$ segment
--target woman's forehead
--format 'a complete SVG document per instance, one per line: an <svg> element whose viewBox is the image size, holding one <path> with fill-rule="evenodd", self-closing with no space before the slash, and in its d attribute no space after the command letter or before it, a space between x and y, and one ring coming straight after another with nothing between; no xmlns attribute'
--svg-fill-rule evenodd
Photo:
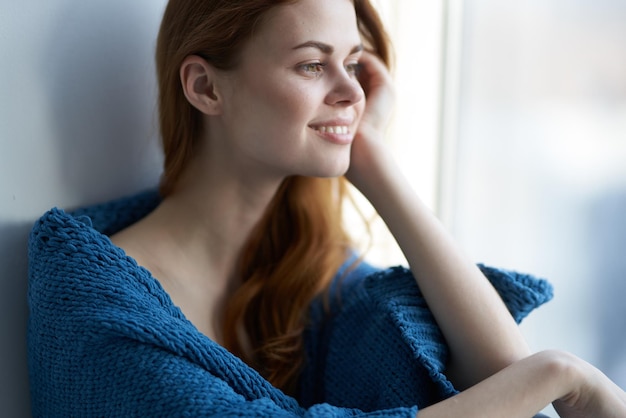
<svg viewBox="0 0 626 418"><path fill-rule="evenodd" d="M313 41L329 45L336 49L348 48L352 49L361 42L357 24L356 15L353 2L349 0L301 0L297 2L278 6L271 10L263 20L252 39L264 43L266 47L279 47L292 49L304 43Z"/></svg>

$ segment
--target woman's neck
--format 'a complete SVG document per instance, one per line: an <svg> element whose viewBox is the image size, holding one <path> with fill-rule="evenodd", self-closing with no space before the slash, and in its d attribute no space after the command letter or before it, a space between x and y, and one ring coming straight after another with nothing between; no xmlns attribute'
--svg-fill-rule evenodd
<svg viewBox="0 0 626 418"><path fill-rule="evenodd" d="M230 177L204 173L191 176L192 181L181 182L181 186L170 196L164 200L153 216L159 219L159 225L169 242L184 251L191 263L201 269L209 269L214 277L227 282L237 281L236 266L242 251L252 232L262 217L280 185L280 181L252 184Z"/></svg>

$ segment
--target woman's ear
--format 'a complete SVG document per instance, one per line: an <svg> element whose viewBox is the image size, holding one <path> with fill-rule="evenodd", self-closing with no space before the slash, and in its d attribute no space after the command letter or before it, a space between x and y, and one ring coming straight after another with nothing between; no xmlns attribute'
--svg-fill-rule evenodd
<svg viewBox="0 0 626 418"><path fill-rule="evenodd" d="M189 103L201 112L208 115L216 115L221 113L221 98L216 89L216 81L217 75L215 69L202 58L195 55L189 55L183 62L180 69L180 77L184 93Z"/></svg>

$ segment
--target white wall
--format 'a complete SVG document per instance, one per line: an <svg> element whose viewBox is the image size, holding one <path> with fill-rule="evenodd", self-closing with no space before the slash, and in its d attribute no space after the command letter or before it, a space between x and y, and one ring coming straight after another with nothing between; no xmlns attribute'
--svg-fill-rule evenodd
<svg viewBox="0 0 626 418"><path fill-rule="evenodd" d="M156 35L165 0L91 0L83 2L64 0L0 0L0 367L0 403L3 417L29 416L25 334L27 318L26 292L27 268L27 235L34 220L52 206L72 207L102 200L156 184L160 168L154 99L155 87L153 52Z"/></svg>

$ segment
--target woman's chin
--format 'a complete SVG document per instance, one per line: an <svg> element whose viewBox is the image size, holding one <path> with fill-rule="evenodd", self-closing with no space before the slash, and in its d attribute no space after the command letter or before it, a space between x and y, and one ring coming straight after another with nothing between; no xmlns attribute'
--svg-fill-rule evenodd
<svg viewBox="0 0 626 418"><path fill-rule="evenodd" d="M350 166L350 155L338 155L337 158L331 159L327 159L314 167L309 166L308 169L301 170L300 175L323 178L334 178L343 176L347 173Z"/></svg>
<svg viewBox="0 0 626 418"><path fill-rule="evenodd" d="M338 166L328 170L328 174L319 176L320 177L331 178L335 178L343 176L348 172L349 166L349 161L344 164L338 165Z"/></svg>

